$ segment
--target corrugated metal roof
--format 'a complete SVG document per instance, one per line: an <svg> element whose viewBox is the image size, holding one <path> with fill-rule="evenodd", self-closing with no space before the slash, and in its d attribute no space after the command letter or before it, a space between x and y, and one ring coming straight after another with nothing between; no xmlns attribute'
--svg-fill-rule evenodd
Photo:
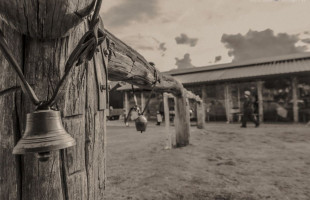
<svg viewBox="0 0 310 200"><path fill-rule="evenodd" d="M216 70L230 68L241 67L255 65L261 64L265 64L277 62L281 62L298 60L303 59L310 59L310 53L308 52L303 52L305 53L301 53L285 55L269 57L254 59L249 60L240 62L236 62L221 64L212 65L200 67L196 67L183 69L176 69L164 72L162 73L167 74L175 75L178 74L183 74L199 72L209 70Z"/></svg>
<svg viewBox="0 0 310 200"><path fill-rule="evenodd" d="M275 75L295 73L310 72L310 52L295 54L272 57L262 58L241 62L235 63L237 62L201 67L196 67L184 69L180 69L163 72L164 74L168 74L172 76L178 80L183 84L192 84L204 82L212 82L230 80L238 79L239 80L251 78L256 78L270 76ZM117 89L120 90L131 90L131 85L127 84Z"/></svg>
<svg viewBox="0 0 310 200"><path fill-rule="evenodd" d="M310 72L310 59L306 59L302 60L296 60L292 61L278 62L264 64L250 65L252 66L234 67L226 68L201 71L191 73L175 74L170 74L182 83L185 84L204 82L211 82L227 80L248 78L261 77L273 75L286 74L301 72Z"/></svg>

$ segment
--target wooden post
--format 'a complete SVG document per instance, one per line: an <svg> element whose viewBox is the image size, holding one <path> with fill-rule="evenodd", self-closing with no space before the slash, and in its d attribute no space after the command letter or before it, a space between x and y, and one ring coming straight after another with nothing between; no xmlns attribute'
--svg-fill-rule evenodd
<svg viewBox="0 0 310 200"><path fill-rule="evenodd" d="M239 112L238 117L238 122L242 121L241 120L241 115L240 115L242 110L241 103L240 88L238 84L238 105L240 114Z"/></svg>
<svg viewBox="0 0 310 200"><path fill-rule="evenodd" d="M230 90L229 84L225 84L224 89L225 104L225 108L226 112L227 123L230 123L232 121L231 112L230 97L231 99Z"/></svg>
<svg viewBox="0 0 310 200"><path fill-rule="evenodd" d="M197 110L197 128L202 129L206 128L205 127L205 116L204 103L202 102L196 102Z"/></svg>
<svg viewBox="0 0 310 200"><path fill-rule="evenodd" d="M12 149L20 138L25 128L25 113L33 112L35 108L30 102L25 95L19 95L19 86L15 74L11 69L0 51L0 58L2 69L0 73L0 107L1 111L0 132L1 143L0 148L0 199L31 199L35 200L44 199L56 200L73 199L103 199L105 184L105 158L106 110L98 110L98 90L95 73L95 67L92 60L73 69L65 95L60 100L57 105L63 116L62 120L65 128L76 140L76 146L58 151L52 151L50 159L46 162L39 162L34 153L21 156L13 156ZM64 71L64 63L75 46L87 29L87 25L81 24L70 36L62 39L48 40L40 40L20 35L8 28L3 30L11 51L13 51L15 56L22 67L26 78L40 99L45 100L50 97Z"/></svg>
<svg viewBox="0 0 310 200"><path fill-rule="evenodd" d="M296 124L299 120L299 116L298 99L298 86L297 88L298 81L297 77L293 77L292 80L292 92L293 108L293 115L294 121Z"/></svg>
<svg viewBox="0 0 310 200"><path fill-rule="evenodd" d="M207 92L205 83L202 87L202 102L204 111L204 115L206 115L206 105L205 107L207 99ZM209 115L207 115L207 121L211 120L209 119Z"/></svg>
<svg viewBox="0 0 310 200"><path fill-rule="evenodd" d="M166 145L165 149L171 149L172 147L172 138L171 138L172 136L170 130L170 123L169 108L168 99L168 95L167 93L163 93L164 112L165 124L165 129L167 138L166 139Z"/></svg>
<svg viewBox="0 0 310 200"><path fill-rule="evenodd" d="M259 121L261 124L264 120L263 119L264 116L263 111L263 81L257 81L257 89L258 103L258 107Z"/></svg>
<svg viewBox="0 0 310 200"><path fill-rule="evenodd" d="M141 92L141 97L140 95L141 99L141 109L142 111L145 107L145 98L142 90Z"/></svg>
<svg viewBox="0 0 310 200"><path fill-rule="evenodd" d="M129 106L128 93L127 91L124 91L124 95L123 104L126 115L128 115L129 110Z"/></svg>
<svg viewBox="0 0 310 200"><path fill-rule="evenodd" d="M176 146L179 147L185 146L189 144L190 130L190 121L189 108L189 104L188 100L185 95L183 91L181 96L176 96L175 99L175 121L176 141Z"/></svg>

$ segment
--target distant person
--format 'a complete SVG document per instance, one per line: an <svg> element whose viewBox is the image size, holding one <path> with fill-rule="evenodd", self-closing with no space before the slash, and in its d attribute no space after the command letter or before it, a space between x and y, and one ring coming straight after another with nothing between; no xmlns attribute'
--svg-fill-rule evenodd
<svg viewBox="0 0 310 200"><path fill-rule="evenodd" d="M157 121L156 125L160 125L161 121L162 122L164 115L164 105L162 100L159 99L161 99L160 96L158 98L160 101L156 115Z"/></svg>
<svg viewBox="0 0 310 200"><path fill-rule="evenodd" d="M160 126L160 125L162 121L162 116L158 110L156 116L157 121L156 125Z"/></svg>
<svg viewBox="0 0 310 200"><path fill-rule="evenodd" d="M255 127L258 127L259 125L259 123L255 118L253 114L254 114L253 103L251 98L251 94L250 91L245 91L244 94L243 110L242 125L241 127L244 128L246 128L246 124L248 120L250 120L255 123Z"/></svg>
<svg viewBox="0 0 310 200"><path fill-rule="evenodd" d="M259 121L259 104L258 95L256 95L254 96L254 100L253 107L254 111L253 111L256 117L256 120Z"/></svg>

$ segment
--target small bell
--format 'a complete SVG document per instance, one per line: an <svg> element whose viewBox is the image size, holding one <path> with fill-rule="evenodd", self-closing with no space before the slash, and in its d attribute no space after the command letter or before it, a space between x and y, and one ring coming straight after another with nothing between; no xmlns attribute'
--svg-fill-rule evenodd
<svg viewBox="0 0 310 200"><path fill-rule="evenodd" d="M50 156L50 151L62 149L70 147L76 144L75 140L66 132L62 124L60 112L51 110L39 110L32 113L27 114L25 131L22 137L14 148L13 150L13 154L38 153L37 158L38 156L39 161L47 161Z"/></svg>
<svg viewBox="0 0 310 200"><path fill-rule="evenodd" d="M143 115L139 115L137 119L135 121L136 130L139 131L141 131L141 133L146 130L147 124L147 120L145 116Z"/></svg>

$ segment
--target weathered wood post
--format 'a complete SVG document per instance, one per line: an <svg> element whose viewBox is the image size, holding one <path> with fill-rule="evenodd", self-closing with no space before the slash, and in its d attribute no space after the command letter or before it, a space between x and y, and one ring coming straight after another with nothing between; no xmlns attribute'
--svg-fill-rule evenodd
<svg viewBox="0 0 310 200"><path fill-rule="evenodd" d="M125 91L123 93L124 97L123 95L123 105L126 116L127 115L129 111L129 104L128 93L129 92Z"/></svg>
<svg viewBox="0 0 310 200"><path fill-rule="evenodd" d="M179 147L185 146L189 144L190 130L190 123L189 104L188 100L186 97L184 91L182 91L182 95L180 96L176 96L175 99L175 121L176 141L176 146Z"/></svg>
<svg viewBox="0 0 310 200"><path fill-rule="evenodd" d="M228 83L226 83L224 87L224 91L225 105L225 109L226 113L227 123L230 123L232 120L231 109L231 105L230 101L231 103L230 87Z"/></svg>
<svg viewBox="0 0 310 200"><path fill-rule="evenodd" d="M205 84L204 84L201 89L202 91L201 92L202 94L201 99L202 97L202 102L204 107L204 111L205 115L206 115L206 110L207 112L206 107L206 105L205 107L207 100L207 89ZM207 115L206 117L208 122L210 119L209 120L209 115Z"/></svg>
<svg viewBox="0 0 310 200"><path fill-rule="evenodd" d="M262 123L264 121L263 116L264 118L263 109L263 81L257 81L257 90L258 102L258 106L259 122Z"/></svg>
<svg viewBox="0 0 310 200"><path fill-rule="evenodd" d="M0 52L0 57L2 69L0 75L0 107L1 111L0 132L1 141L0 150L0 199L30 199L35 200L48 199L52 200L83 199L103 199L105 184L105 158L106 110L99 107L98 85L96 79L95 66L93 61L85 63L73 69L65 95L59 100L56 107L62 112L64 128L75 138L77 145L68 149L52 152L51 157L48 162L39 162L34 154L19 156L12 155L12 149L21 136L25 127L24 121L26 113L33 112L35 108L24 95L20 95L18 82L14 73ZM69 55L79 40L88 29L85 23L81 24L83 15L79 16L73 12L70 14L65 11L80 9L90 4L92 0L72 1L68 3L64 1L38 1L34 2L26 1L22 4L11 1L0 0L0 14L1 20L9 22L10 27L5 27L1 24L6 39L20 65L28 82L32 85L39 98L45 100L50 97L64 71L64 65ZM105 82L105 73L102 69L102 77ZM97 55L95 59L100 60L101 56ZM12 27L16 28L18 32L12 31ZM102 61L98 63L102 67ZM75 28L73 32L70 28ZM105 97L105 92L101 97Z"/></svg>
<svg viewBox="0 0 310 200"><path fill-rule="evenodd" d="M198 101L196 102L197 110L197 128L202 129L206 128L205 127L205 116L204 103L202 101Z"/></svg>
<svg viewBox="0 0 310 200"><path fill-rule="evenodd" d="M170 121L169 108L168 99L168 95L165 91L165 93L163 93L164 112L165 123L166 139L166 144L165 148L167 149L171 149L172 147L172 138L171 138L172 136L170 130Z"/></svg>
<svg viewBox="0 0 310 200"><path fill-rule="evenodd" d="M141 91L141 97L140 95L141 103L141 109L143 110L145 107L145 99L143 91Z"/></svg>
<svg viewBox="0 0 310 200"><path fill-rule="evenodd" d="M298 99L298 89L297 84L298 86L298 81L297 77L293 77L292 80L292 92L293 108L293 115L294 121L296 124L299 120L299 116Z"/></svg>
<svg viewBox="0 0 310 200"><path fill-rule="evenodd" d="M18 120L20 116L19 108L21 99L20 88L16 75L7 62L2 54L0 52L0 64L1 68L0 77L0 107L1 111L0 118L0 178L0 199L21 199L22 178L23 180L22 171L22 160L20 156L13 156L12 151L17 141L20 137L20 126ZM0 27L3 31L9 42L9 48L14 50L15 56L18 63L22 66L23 60L23 40L21 35L6 26L0 21Z"/></svg>

